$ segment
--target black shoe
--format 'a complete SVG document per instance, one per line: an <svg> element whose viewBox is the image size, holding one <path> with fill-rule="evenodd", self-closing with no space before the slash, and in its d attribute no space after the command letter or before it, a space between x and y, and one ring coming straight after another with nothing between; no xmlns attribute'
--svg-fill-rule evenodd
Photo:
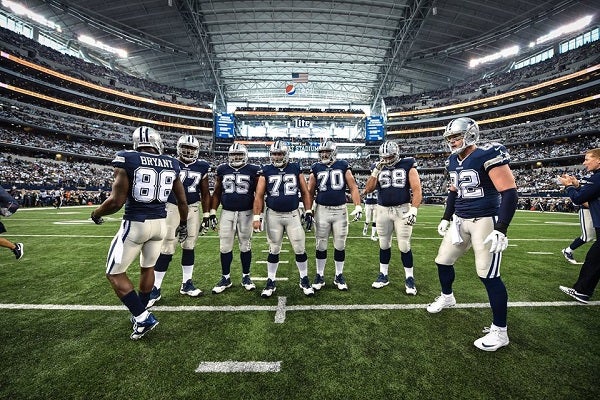
<svg viewBox="0 0 600 400"><path fill-rule="evenodd" d="M15 247L12 251L14 254L17 260L21 259L23 257L24 253L24 247L23 243L17 243L16 242Z"/></svg>

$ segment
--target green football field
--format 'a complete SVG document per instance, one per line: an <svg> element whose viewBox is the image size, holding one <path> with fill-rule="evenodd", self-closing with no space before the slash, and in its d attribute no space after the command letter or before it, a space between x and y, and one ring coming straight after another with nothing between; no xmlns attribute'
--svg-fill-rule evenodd
<svg viewBox="0 0 600 400"><path fill-rule="evenodd" d="M362 223L351 223L347 247L345 275L350 291L340 293L332 283L334 271L331 241L326 272L326 286L313 297L305 297L298 285L298 274L289 242L284 242L276 292L270 300L259 297L266 277L267 244L264 232L253 238L253 277L258 289L247 293L240 284L241 270L236 246L232 271L233 287L216 296L210 291L220 277L218 234L212 231L197 242L194 281L206 294L196 299L178 294L181 277L179 249L163 283L162 298L153 311L161 324L139 341L130 340L129 313L117 299L104 275L104 261L112 237L119 227L120 214L107 218L104 225L96 226L88 218L92 208L24 209L3 221L9 231L2 236L25 244L25 256L18 262L7 249L0 249L0 399L504 399L600 399L597 370L600 363L600 296L586 306L577 303L558 290L558 285L573 285L581 266L567 263L559 251L579 235L578 215L518 211L509 230L509 247L503 256L502 275L509 292L509 346L492 353L481 352L471 344L491 322L486 292L475 272L471 252L457 263L454 291L458 306L432 315L424 309L440 292L434 260L440 241L436 228L443 210L438 206L422 206L413 235L417 297L404 294L404 276L396 243L392 249L389 286L379 290L370 288L378 273L378 243L362 236ZM313 233L306 234L310 280L315 274ZM583 261L589 243L574 253L578 261ZM134 283L138 282L139 269L136 264L129 271Z"/></svg>

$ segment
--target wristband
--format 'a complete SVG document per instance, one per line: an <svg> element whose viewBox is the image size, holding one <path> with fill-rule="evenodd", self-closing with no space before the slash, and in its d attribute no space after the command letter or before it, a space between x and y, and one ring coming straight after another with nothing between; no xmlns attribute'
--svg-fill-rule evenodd
<svg viewBox="0 0 600 400"><path fill-rule="evenodd" d="M204 212L203 215L204 218L208 218L210 214L208 213L210 212Z"/></svg>
<svg viewBox="0 0 600 400"><path fill-rule="evenodd" d="M253 215L253 222L260 222L261 218L261 216L259 215Z"/></svg>
<svg viewBox="0 0 600 400"><path fill-rule="evenodd" d="M214 209L210 209L209 215L211 216L216 215L216 210Z"/></svg>
<svg viewBox="0 0 600 400"><path fill-rule="evenodd" d="M377 178L380 172L381 171L376 168L375 167L371 173L371 176L375 178Z"/></svg>

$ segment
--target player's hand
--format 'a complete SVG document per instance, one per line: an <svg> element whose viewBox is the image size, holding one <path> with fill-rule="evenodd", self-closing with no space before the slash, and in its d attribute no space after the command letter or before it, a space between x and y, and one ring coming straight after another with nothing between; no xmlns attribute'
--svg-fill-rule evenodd
<svg viewBox="0 0 600 400"><path fill-rule="evenodd" d="M200 236L204 236L208 231L210 225L209 218L210 217L203 217L200 227L200 228L199 232Z"/></svg>
<svg viewBox="0 0 600 400"><path fill-rule="evenodd" d="M381 160L376 164L375 168L380 171L386 166L386 163L382 160Z"/></svg>
<svg viewBox="0 0 600 400"><path fill-rule="evenodd" d="M314 221L313 214L312 210L309 210L305 212L304 220L306 232L312 230L312 228Z"/></svg>
<svg viewBox="0 0 600 400"><path fill-rule="evenodd" d="M484 244L491 243L489 252L497 254L503 251L507 248L508 244L508 239L505 234L497 230L493 230L486 238L484 241Z"/></svg>
<svg viewBox="0 0 600 400"><path fill-rule="evenodd" d="M17 203L11 201L7 206L8 207L4 207L0 208L0 214L5 217L9 217L15 213L18 210L19 206Z"/></svg>
<svg viewBox="0 0 600 400"><path fill-rule="evenodd" d="M406 220L406 224L410 226L411 226L415 225L418 211L419 210L415 207L411 206L408 212L407 212L403 215L402 219Z"/></svg>
<svg viewBox="0 0 600 400"><path fill-rule="evenodd" d="M262 220L260 216L261 215L254 215L253 218L253 232L257 233L261 232Z"/></svg>
<svg viewBox="0 0 600 400"><path fill-rule="evenodd" d="M438 225L437 230L439 235L443 237L448 229L450 223L451 222L445 219L442 219Z"/></svg>
<svg viewBox="0 0 600 400"><path fill-rule="evenodd" d="M210 227L213 231L217 229L218 221L218 219L216 215L216 210L212 209L210 210L209 221L209 225Z"/></svg>
<svg viewBox="0 0 600 400"><path fill-rule="evenodd" d="M177 238L179 243L183 242L187 239L188 235L187 225L187 221L183 222L180 222L179 226L176 229L175 234Z"/></svg>
<svg viewBox="0 0 600 400"><path fill-rule="evenodd" d="M105 220L101 217L98 217L94 215L94 212L91 213L91 218L94 223L98 225L102 224L104 221Z"/></svg>
<svg viewBox="0 0 600 400"><path fill-rule="evenodd" d="M351 216L355 216L354 217L351 222L355 222L361 220L363 212L362 207L361 205L356 205L354 209L350 214Z"/></svg>

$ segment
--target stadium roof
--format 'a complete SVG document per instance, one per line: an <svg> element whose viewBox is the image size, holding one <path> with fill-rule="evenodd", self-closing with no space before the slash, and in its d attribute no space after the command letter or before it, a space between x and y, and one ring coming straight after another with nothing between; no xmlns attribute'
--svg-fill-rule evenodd
<svg viewBox="0 0 600 400"><path fill-rule="evenodd" d="M229 0L22 0L22 5L62 26L63 35L73 40L83 33L111 46L126 49L127 59L102 54L113 65L147 79L178 87L215 93L218 104L235 101L280 101L291 105L307 98L311 103L344 104L369 104L376 108L380 98L436 90L482 74L483 69L469 69L469 59L490 55L514 44L526 48L530 41L560 26L587 15L598 17L598 2L594 0L526 0L479 1L459 0L306 0L275 0L271 1ZM286 95L286 85L293 84L292 73L298 73L296 88L294 96Z"/></svg>

